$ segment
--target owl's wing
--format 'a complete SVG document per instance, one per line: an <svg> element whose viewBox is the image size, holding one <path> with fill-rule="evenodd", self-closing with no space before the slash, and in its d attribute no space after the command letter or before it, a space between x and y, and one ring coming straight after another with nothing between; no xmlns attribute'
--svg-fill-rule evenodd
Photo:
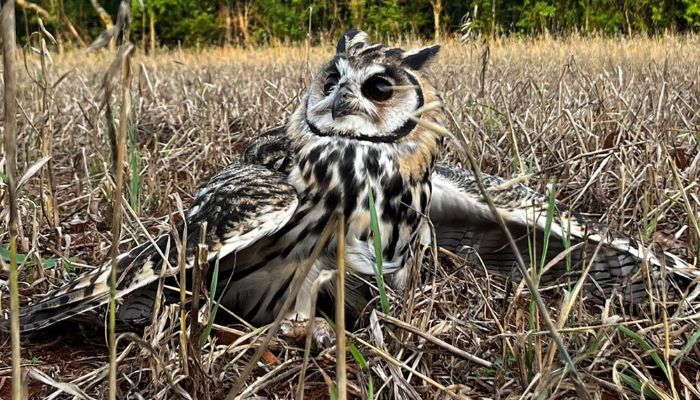
<svg viewBox="0 0 700 400"><path fill-rule="evenodd" d="M291 168L293 157L292 143L285 125L281 125L276 127L268 129L252 139L244 151L242 155L244 162L254 164L263 165L271 169L285 173L288 173Z"/></svg>
<svg viewBox="0 0 700 400"><path fill-rule="evenodd" d="M207 223L205 241L209 251L209 258L222 257L246 248L257 241L272 234L285 226L296 210L298 203L297 192L287 181L283 174L258 165L235 162L224 169L196 191L194 200L186 214L187 236L183 241L186 245L187 265L189 269L193 264L202 224ZM20 314L20 324L23 331L39 329L107 303L109 298L109 279L111 262L107 263L49 293L38 302L23 308ZM121 297L155 281L161 276L163 256L167 257L170 268L165 274L172 275L177 271L177 248L169 233L155 239L155 245L147 242L119 256L117 266L118 281L117 296ZM179 223L177 233L181 238L186 224ZM7 321L1 321L0 329L7 330Z"/></svg>
<svg viewBox="0 0 700 400"><path fill-rule="evenodd" d="M558 255L568 249L570 256L556 263L542 275L541 281L543 285L557 284L575 281L583 270L582 261L590 261L598 245L600 245L590 270L585 292L600 299L607 298L615 287L629 302L648 298L642 266L645 258L650 268L654 281L661 282L660 266L664 265L672 280L684 286L700 275L700 271L676 256L667 252L656 253L644 248L627 236L611 232L598 222L575 213L559 202L555 203L550 235L543 265L541 260L547 219L548 198L521 184L508 185L503 178L483 174L482 179L518 245L519 250L524 260L535 266L546 265ZM519 276L514 254L479 190L473 172L459 168L446 166L437 166L432 176L433 192L429 214L434 225L438 244L446 249L463 256L477 254L487 268L503 274Z"/></svg>

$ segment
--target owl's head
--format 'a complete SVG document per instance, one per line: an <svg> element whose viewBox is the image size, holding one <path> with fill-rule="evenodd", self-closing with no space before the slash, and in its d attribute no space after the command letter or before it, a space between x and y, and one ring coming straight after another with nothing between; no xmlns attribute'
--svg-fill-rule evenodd
<svg viewBox="0 0 700 400"><path fill-rule="evenodd" d="M335 57L323 66L310 85L307 94L295 116L302 130L318 136L329 136L377 142L397 142L415 130L417 124L411 117L424 105L437 99L437 92L428 80L423 70L438 53L440 47L435 45L408 51L379 44L368 44L366 33L353 29L344 34L337 44Z"/></svg>

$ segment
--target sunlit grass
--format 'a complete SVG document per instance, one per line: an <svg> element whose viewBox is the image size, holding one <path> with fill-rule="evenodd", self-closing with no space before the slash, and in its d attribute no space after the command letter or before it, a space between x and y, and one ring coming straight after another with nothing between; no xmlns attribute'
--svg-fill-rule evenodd
<svg viewBox="0 0 700 400"><path fill-rule="evenodd" d="M681 233L670 250L690 261L700 252L700 234L695 226L698 213L697 157L700 98L695 60L700 59L699 36L613 39L574 37L559 39L501 39L488 43L490 55L483 84L484 93L479 97L481 62L486 43L445 40L440 58L431 68L433 78L467 137L483 171L509 177L532 173L526 183L542 192L555 180L546 213L550 213L552 197L649 243L657 231ZM255 49L206 49L199 51L160 51L153 57L136 52L131 92L135 105L125 166L129 168L126 200L152 235L168 231L168 215L175 216L172 199L178 197L187 205L195 188L237 156L250 137L289 118L310 79L303 47L275 47ZM444 388L464 383L472 397L492 397L503 377L509 382L501 396L575 397L569 376L559 379L560 359L548 364L546 354L553 348L550 335L533 321L529 302L516 295L519 282L504 282L480 267L442 258L419 278L414 292L389 297L383 279L381 240L375 204L370 205L371 243L379 260L375 278L379 294L378 308L464 351L495 363L490 369L466 361L418 336L385 329L387 345L384 350L371 341L366 328L350 334L348 348L354 364L347 372L350 392L360 398L382 398L407 386L442 394ZM28 54L27 70L56 83L48 109L54 122L53 171L56 186L55 201L63 237L57 242L41 207L39 178L30 178L18 195L22 237L17 241L21 300L28 303L67 279L57 260L75 260L77 265L101 265L107 258L109 218L113 192L108 175L111 163L106 120L100 112L100 81L114 53L52 53L54 62L44 76L37 55ZM582 300L580 282L573 278L567 286L542 296L578 366L590 372L586 384L596 396L664 396L672 392L667 378L642 343L616 328L622 323L652 348L673 375L675 385L691 391L698 384L688 371L699 336L694 318L671 316L670 363L663 360L665 328L649 315L631 315L612 302L605 311ZM192 376L181 356L177 311L165 306L155 318L151 354L134 345L119 354L134 362L120 363L120 384L136 386L144 398L166 398L176 392L169 382L185 382ZM209 320L204 333L193 341L204 345L201 362L212 377L211 387L226 392L261 343L248 327L229 344ZM41 92L23 71L18 76L19 131L17 144L20 173L42 157L34 129L41 130L45 120ZM259 396L293 392L302 351L297 347L272 341L269 350L284 364L256 363L245 385L260 383ZM328 390L319 371L333 369L327 354L309 353L306 393L312 395L319 385ZM79 385L94 387L104 384L91 364L56 373L62 382L85 376ZM131 214L123 219L122 250L146 240ZM309 62L312 70L333 55L332 43L310 49ZM543 270L547 231L533 247L533 271ZM9 260L9 237L5 226L0 226L0 259ZM438 161L465 164L464 158L449 145ZM225 312L215 300L221 296L211 285L209 311L213 314ZM528 390L529 379L521 381L521 368L540 381ZM5 193L8 177L0 174L0 198ZM404 296L411 296L416 309L408 313ZM537 363L519 364L526 359L543 358L542 370ZM37 282L30 271L41 264L42 274ZM284 377L277 381L258 381L267 374ZM533 337L533 346L527 348L519 338ZM9 360L9 347L0 349L1 359ZM53 361L48 356L38 361L48 368ZM542 354L534 356L534 340L538 341ZM565 289L572 291L569 299L559 297ZM659 149L684 149L671 155ZM378 190L378 182L366 182L370 189ZM567 255L567 271L575 268ZM642 363L652 364L652 373Z"/></svg>

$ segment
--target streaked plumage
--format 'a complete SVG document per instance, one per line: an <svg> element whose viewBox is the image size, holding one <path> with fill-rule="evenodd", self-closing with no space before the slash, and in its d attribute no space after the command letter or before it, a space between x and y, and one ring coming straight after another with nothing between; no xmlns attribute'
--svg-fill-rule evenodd
<svg viewBox="0 0 700 400"><path fill-rule="evenodd" d="M551 265L542 276L541 285L574 284L592 258L583 292L587 297L599 300L609 299L613 292L621 295L626 304L649 300L650 295L659 300L660 294L655 291L659 283L668 283L669 299L679 298L692 280L700 277L700 271L673 254L666 252L654 253L626 235L611 230L594 220L585 217L556 201L545 264L567 249L566 242L572 247L569 266L565 258ZM430 217L435 227L438 244L462 256L477 255L489 270L516 277L520 276L512 250L478 189L473 173L457 168L438 165L432 175L433 193ZM549 204L547 197L521 184L516 184L500 190L507 182L501 178L484 174L483 181L518 244L519 251L527 263L534 252L533 265L539 267ZM668 280L662 277L661 266L667 270ZM649 274L644 273L643 262L649 265Z"/></svg>
<svg viewBox="0 0 700 400"><path fill-rule="evenodd" d="M187 262L191 267L199 238L201 222L207 221L206 242L209 248L209 259L219 256L223 259L278 231L289 221L299 204L295 189L287 183L285 175L262 166L237 162L226 167L195 193L195 199L186 214L187 238L183 240L187 248ZM108 262L91 272L46 295L39 303L22 309L20 315L20 322L23 330L38 329L106 303L109 297L109 276L111 263ZM147 242L118 257L118 281L117 296L121 297L146 286L146 292L151 292L150 284L158 279L161 274L163 255L167 255L166 275L174 275L177 271L177 253L175 244L169 235L163 235L155 239L155 246ZM145 315L143 310L132 311L125 307L120 312L122 319L139 322L146 320L151 314ZM181 223L178 227L178 235L182 237L186 225ZM134 301L136 297L130 296L129 300Z"/></svg>
<svg viewBox="0 0 700 400"><path fill-rule="evenodd" d="M346 222L346 266L352 273L372 279L376 259L370 227L367 190L373 190L382 233L384 272L389 283L398 288L404 285L407 265L411 265L412 252L421 236L429 237L426 221L420 216L427 213L430 197L430 176L440 143L438 135L418 125L410 117L423 105L437 100L437 92L421 70L437 53L438 47L434 46L409 52L380 45L366 45L367 34L352 29L338 43L336 56L324 66L311 83L306 95L285 128L257 140L244 153L241 161L230 165L198 190L187 214L188 267L191 267L200 222L208 222L207 241L210 257L220 256L219 279L223 305L254 324L270 323L287 297L295 273L306 261L321 232L335 213L344 213ZM119 296L131 293L119 312L122 319L145 322L150 318L154 284L162 269L161 252L175 265L176 252L168 234L156 239L155 246L147 242L119 258ZM105 303L108 296L107 281L109 263L51 293L37 303L24 308L20 319L24 330L40 328ZM335 242L333 238L328 247L314 264L295 302L294 313L306 317L311 316L309 292L312 282L322 270L336 268ZM359 310L368 300L358 279L349 279L352 286L347 295L348 305ZM421 118L440 124L444 115L440 110L422 113ZM284 137L286 142L282 147L276 138ZM177 235L185 231L181 223Z"/></svg>
<svg viewBox="0 0 700 400"><path fill-rule="evenodd" d="M295 272L305 263L320 234L335 212L346 215L346 264L351 275L346 305L357 312L368 302L362 279L373 280L376 257L372 241L368 204L368 188L372 189L380 222L384 271L388 283L398 290L405 285L417 246L430 243L430 222L434 225L438 243L461 256L474 247L487 266L510 275L515 269L512 254L477 189L470 171L434 165L441 145L440 137L411 118L423 105L439 101L439 95L422 70L440 49L436 45L411 51L366 43L366 34L352 29L338 43L336 56L319 71L289 122L254 139L239 161L228 166L196 191L194 200L176 233L181 236L187 227L188 264L191 268L201 222L208 222L206 239L210 258L220 257L220 289L223 305L256 325L272 321L286 298ZM604 235L602 227L557 204L557 216L548 258L563 250L561 239L569 234L573 241L604 242L591 271L592 282L586 292L607 296L616 284L631 290L627 299L637 300L643 292L643 281L638 276L641 254L629 237ZM163 269L163 253L171 266L176 264L176 251L170 235L163 235L151 243L144 243L118 258L119 297L131 293L119 312L122 320L147 321L150 317L155 282ZM37 329L104 304L108 298L109 263L47 295L37 303L24 308L20 317L23 330ZM494 194L497 205L517 235L542 231L547 203L546 198L519 184ZM296 300L294 313L310 317L309 292L312 283L322 270L336 268L335 238L312 267ZM664 256L668 269L686 279L696 277L698 272L673 255ZM442 125L445 113L438 107L421 114L419 118ZM545 282L555 282L567 273L561 261L544 276ZM501 178L486 176L486 185L492 188L502 184ZM664 260L649 256L650 265L660 265ZM586 257L580 251L572 253L575 262ZM166 275L174 275L175 269L165 268ZM329 286L325 293L332 298L333 292ZM527 250L527 239L520 241Z"/></svg>
<svg viewBox="0 0 700 400"><path fill-rule="evenodd" d="M566 241L571 248L569 265L565 257L550 266L540 279L543 286L575 283L596 252L584 288L584 296L600 302L617 292L627 304L649 301L650 292L657 300L660 294L652 292L661 283L668 283L669 299L679 298L692 282L700 279L700 270L671 253L653 251L628 236L610 229L596 221L571 210L560 202L555 202L554 215L546 256L546 264L567 249ZM438 245L473 262L482 262L489 270L517 279L520 275L513 251L482 196L472 172L461 168L437 164L431 175L432 196L428 214L434 229ZM482 173L482 180L507 224L525 261L539 266L549 203L547 197L522 184L509 185L504 178ZM289 139L281 128L275 128L255 139L247 151L247 157L253 161L280 165L289 153L266 151L267 148L289 149ZM648 276L642 267L645 261L650 266ZM530 252L534 245L534 260L530 260ZM661 266L666 269L667 277L662 277Z"/></svg>

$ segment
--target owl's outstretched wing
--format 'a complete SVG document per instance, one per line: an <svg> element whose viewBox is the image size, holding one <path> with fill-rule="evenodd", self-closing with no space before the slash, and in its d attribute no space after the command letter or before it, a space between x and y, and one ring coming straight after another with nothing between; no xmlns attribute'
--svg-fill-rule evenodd
<svg viewBox="0 0 700 400"><path fill-rule="evenodd" d="M298 203L297 192L286 180L285 175L262 166L236 162L226 167L195 192L195 198L186 215L187 237L182 239L186 246L187 268L192 266L200 234L200 227L206 222L206 243L209 249L209 258L222 257L244 249L284 227L296 210ZM83 275L48 294L38 302L23 308L20 314L21 330L26 331L39 329L107 303L109 298L110 261L108 262L89 273ZM155 281L161 276L163 256L167 258L171 268L165 273L171 275L177 271L177 249L169 233L155 239L155 244L147 242L118 257L117 268L118 279L117 296L121 297ZM177 233L181 238L185 229L185 223L179 223ZM7 330L7 321L1 321L0 329Z"/></svg>
<svg viewBox="0 0 700 400"><path fill-rule="evenodd" d="M660 267L664 266L672 280L685 286L700 275L700 271L673 254L660 252L656 253L644 248L627 236L614 233L592 219L581 216L556 201L548 245L543 265L541 261L547 218L548 198L521 184L509 185L501 178L483 174L482 179L513 236L525 261L535 266L546 265L558 255L568 249L570 256L554 264L543 274L541 282L545 285L567 282L561 278L569 277L573 282L583 270L582 261L589 261L596 251L585 292L600 299L609 297L614 288L629 302L647 299L648 295L643 266L645 259L654 282L662 282ZM472 172L455 167L437 166L433 174L433 194L429 214L435 228L438 245L460 255L477 254L487 268L508 275L519 275L513 251L482 196Z"/></svg>

